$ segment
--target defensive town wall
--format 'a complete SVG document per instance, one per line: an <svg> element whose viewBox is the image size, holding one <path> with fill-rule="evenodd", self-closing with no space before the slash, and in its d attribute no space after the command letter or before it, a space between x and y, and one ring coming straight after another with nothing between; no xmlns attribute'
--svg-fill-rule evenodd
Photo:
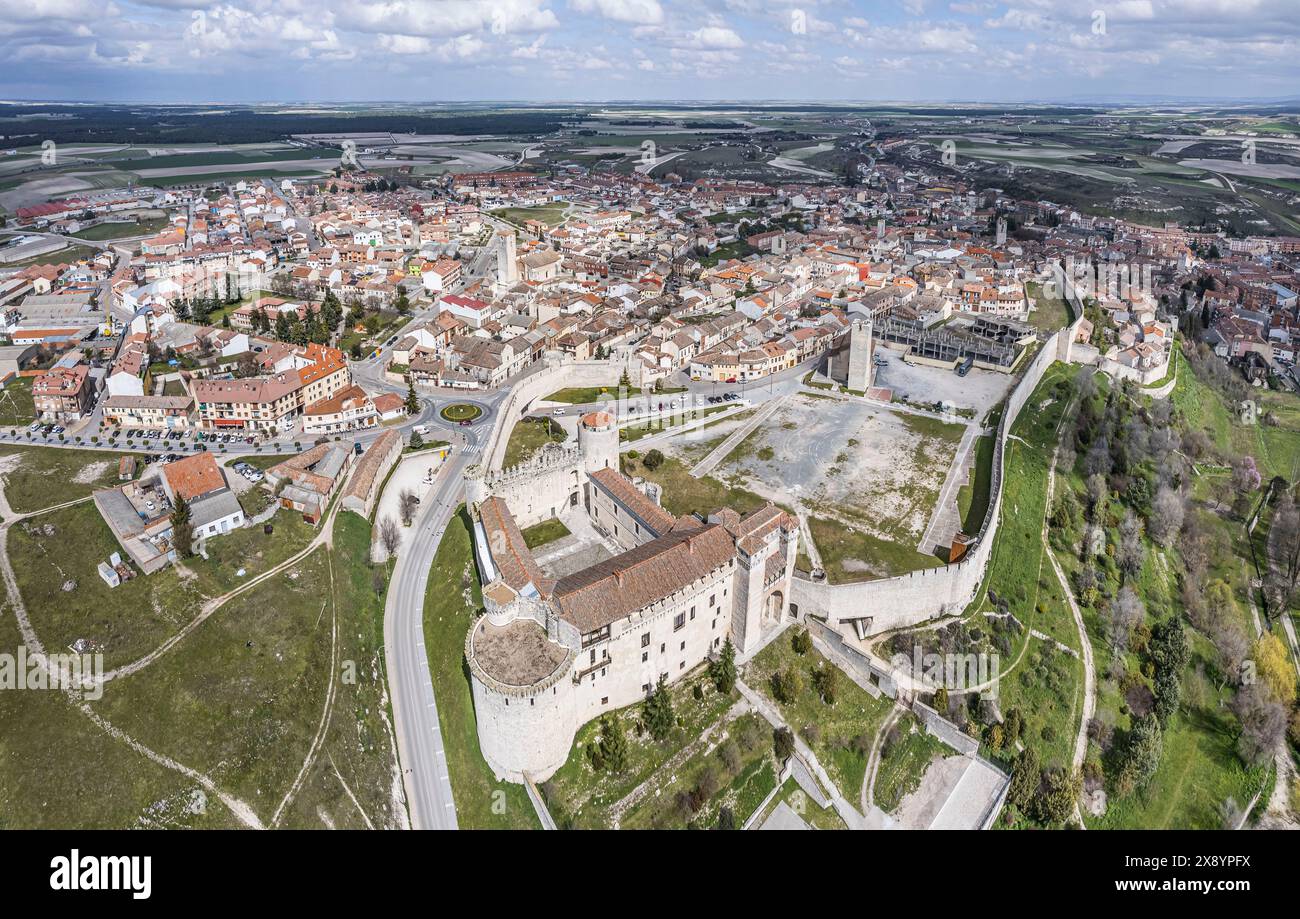
<svg viewBox="0 0 1300 919"><path fill-rule="evenodd" d="M1072 343L1080 319L1047 339L1008 398L996 434L988 510L979 532L959 562L890 578L844 584L833 584L795 577L790 598L800 617L817 616L833 625L843 621L864 620L862 634L874 634L911 625L940 616L959 613L975 598L985 573L1000 520L1002 504L1005 449L1010 432L1023 407L1052 363L1058 361L1071 362Z"/></svg>
<svg viewBox="0 0 1300 919"><path fill-rule="evenodd" d="M622 368L605 361L556 361L548 364L546 368L528 376L516 383L500 406L483 450L483 463L488 469L500 470L504 459L506 446L514 426L534 401L559 390L568 388L600 386L617 387Z"/></svg>

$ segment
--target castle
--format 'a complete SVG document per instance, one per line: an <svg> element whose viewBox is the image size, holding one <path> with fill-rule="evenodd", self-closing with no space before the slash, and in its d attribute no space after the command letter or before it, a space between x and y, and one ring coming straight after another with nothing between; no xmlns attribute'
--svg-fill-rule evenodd
<svg viewBox="0 0 1300 919"><path fill-rule="evenodd" d="M797 522L772 504L744 516L727 507L702 516L674 517L660 506L654 487L639 486L620 471L618 428L612 415L595 411L579 420L577 447L549 446L524 465L494 473L477 466L466 469L467 503L473 526L474 554L482 581L485 612L470 628L464 649L470 672L481 752L499 779L544 781L566 761L576 732L586 721L643 699L661 677L671 683L719 651L729 636L742 660L754 653L787 612L798 542ZM521 528L560 515L579 516L609 549L604 559L577 570L549 577L525 543Z"/></svg>

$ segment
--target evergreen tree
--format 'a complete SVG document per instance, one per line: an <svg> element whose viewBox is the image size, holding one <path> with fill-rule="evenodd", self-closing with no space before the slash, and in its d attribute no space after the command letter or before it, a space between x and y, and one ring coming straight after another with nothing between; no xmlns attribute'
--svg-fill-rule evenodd
<svg viewBox="0 0 1300 919"><path fill-rule="evenodd" d="M624 772L627 766L628 749L627 740L621 722L614 716L607 715L602 719L601 728L600 751L604 766L611 772L617 774Z"/></svg>
<svg viewBox="0 0 1300 919"><path fill-rule="evenodd" d="M676 722L676 718L669 693L666 686L666 680L661 675L655 688L648 697L644 705L644 716L647 729L653 738L658 741L666 739Z"/></svg>
<svg viewBox="0 0 1300 919"><path fill-rule="evenodd" d="M193 556L193 536L190 506L187 500L181 495L177 494L173 511L170 517L173 532L172 541L178 555L184 559Z"/></svg>
<svg viewBox="0 0 1300 919"><path fill-rule="evenodd" d="M408 381L408 391L405 402L405 410L408 415L416 415L420 410L420 403L413 386L413 382Z"/></svg>
<svg viewBox="0 0 1300 919"><path fill-rule="evenodd" d="M423 439L418 431L412 433L409 440L409 445L410 449L415 450L421 449L424 445Z"/></svg>
<svg viewBox="0 0 1300 919"><path fill-rule="evenodd" d="M1014 763L1006 801L1021 811L1025 811L1030 803L1039 785L1041 773L1037 754L1033 747L1026 747L1019 754Z"/></svg>
<svg viewBox="0 0 1300 919"><path fill-rule="evenodd" d="M292 332L288 318L284 312L278 312L275 321L275 337L278 341L285 342L290 340Z"/></svg>
<svg viewBox="0 0 1300 919"><path fill-rule="evenodd" d="M795 751L795 743L793 734L786 726L773 730L773 747L775 756L779 762L785 762Z"/></svg>
<svg viewBox="0 0 1300 919"><path fill-rule="evenodd" d="M724 642L719 658L710 664L710 675L718 691L724 694L730 694L734 688L736 680L735 650L729 636Z"/></svg>

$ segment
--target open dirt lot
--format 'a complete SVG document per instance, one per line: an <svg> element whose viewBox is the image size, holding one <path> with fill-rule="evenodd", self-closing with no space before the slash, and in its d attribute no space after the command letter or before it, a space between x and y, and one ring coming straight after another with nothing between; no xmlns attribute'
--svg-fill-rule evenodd
<svg viewBox="0 0 1300 919"><path fill-rule="evenodd" d="M870 403L799 395L792 398L725 460L716 473L722 478L740 477L751 490L785 506L803 508L820 516L836 518L854 528L913 546L923 533L965 427L891 410Z"/></svg>

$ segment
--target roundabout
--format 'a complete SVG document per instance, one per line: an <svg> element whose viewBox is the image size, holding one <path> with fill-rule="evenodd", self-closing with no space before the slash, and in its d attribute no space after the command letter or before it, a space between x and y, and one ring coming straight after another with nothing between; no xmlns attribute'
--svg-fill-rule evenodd
<svg viewBox="0 0 1300 919"><path fill-rule="evenodd" d="M440 417L447 421L458 423L475 420L482 416L484 412L480 406L470 403L451 403L439 410Z"/></svg>

